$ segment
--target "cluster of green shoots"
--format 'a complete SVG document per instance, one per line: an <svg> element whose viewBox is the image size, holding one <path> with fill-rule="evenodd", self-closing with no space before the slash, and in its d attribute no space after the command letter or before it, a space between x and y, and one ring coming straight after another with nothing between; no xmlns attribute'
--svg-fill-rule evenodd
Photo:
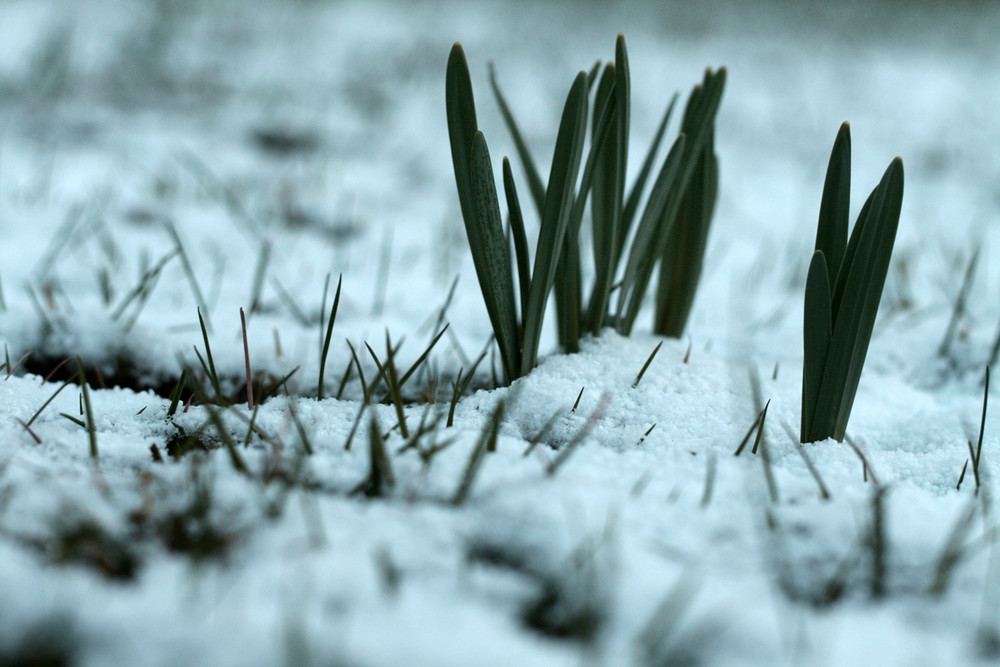
<svg viewBox="0 0 1000 667"><path fill-rule="evenodd" d="M873 329L893 249L903 196L903 166L898 156L891 162L880 182L866 200L848 241L851 147L849 126L845 123L840 129L832 151L822 196L815 250L807 276L804 311L804 357L800 441L811 442L832 438L843 441Z"/></svg>
<svg viewBox="0 0 1000 667"><path fill-rule="evenodd" d="M631 189L626 187L630 113L630 72L624 37L618 36L614 62L578 74L572 83L561 117L547 183L543 181L494 75L490 82L526 173L530 195L540 221L533 265L530 260L524 220L509 159L503 159L502 176L510 230L505 234L489 151L478 125L469 69L461 45L453 46L446 76L447 113L452 155L461 209L479 282L500 352L506 383L527 374L537 363L540 336L548 299L554 293L559 341L565 352L577 352L582 333L598 334L608 326L630 335L656 268L659 267L654 333L678 337L684 330L697 287L718 188L718 161L714 151L714 123L725 83L726 70L708 71L689 97L679 133L653 181L647 197L645 192L676 98L669 104ZM594 280L586 300L583 293L581 263L581 228L588 200L591 213Z"/></svg>
<svg viewBox="0 0 1000 667"><path fill-rule="evenodd" d="M598 335L606 325L630 335L655 270L659 269L653 333L677 337L685 328L697 288L718 190L719 167L714 148L714 123L724 87L726 70L709 71L690 95L678 135L661 166L639 215L640 203L676 99L669 104L632 188L626 189L630 99L630 72L624 38L618 35L614 62L577 74L567 97L556 140L548 182L544 182L491 69L491 85L522 164L540 222L533 267L530 260L522 210L509 160L502 160L502 175L509 225L505 233L489 150L478 125L470 74L462 46L455 44L448 62L446 81L447 118L459 200L475 268L501 356L506 382L528 374L537 363L540 336L549 295L554 293L559 342L565 352L576 352L582 332ZM845 122L834 145L822 197L815 252L809 269L805 297L804 358L801 441L843 440L874 325L894 243L902 201L903 175L901 159L895 158L865 204L848 242L851 134ZM589 200L594 279L588 300L583 297L581 263L581 223Z"/></svg>

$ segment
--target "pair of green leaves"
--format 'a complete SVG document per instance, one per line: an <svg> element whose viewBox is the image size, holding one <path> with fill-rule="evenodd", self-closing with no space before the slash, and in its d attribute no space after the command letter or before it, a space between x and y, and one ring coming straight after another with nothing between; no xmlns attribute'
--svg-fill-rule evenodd
<svg viewBox="0 0 1000 667"><path fill-rule="evenodd" d="M529 261L523 219L509 163L504 159L504 186L517 258L523 325L518 323L514 293L510 250L503 229L491 160L483 133L478 129L473 93L467 63L461 45L455 44L449 59L446 77L446 101L450 141L461 208L479 281L500 351L505 378L508 383L530 371L536 364L546 302L553 285L574 201L575 186L583 153L588 112L587 76L582 71L575 79L565 105L553 157L548 186L544 191L540 228L533 270L528 271Z"/></svg>
<svg viewBox="0 0 1000 667"><path fill-rule="evenodd" d="M835 141L828 168L821 204L815 251L807 274L804 317L804 355L801 442L810 442L831 438L843 441L871 337L893 249L903 197L903 168L901 159L897 157L890 163L879 184L866 200L848 241L851 145L849 126L844 122Z"/></svg>
<svg viewBox="0 0 1000 667"><path fill-rule="evenodd" d="M518 325L510 248L505 240L486 142L478 129L468 68L462 48L456 44L449 60L446 84L449 131L459 198L477 273L500 350L507 382L530 371L536 365L542 322L549 293L555 294L560 344L567 353L576 351L583 331L597 335L604 326L613 325L626 334L630 333L657 264L661 264L655 332L678 336L683 330L696 289L718 186L718 162L714 152L714 121L724 87L725 71L708 71L689 99L679 136L666 157L642 211L621 280L616 313L609 313L613 291L645 190L676 99L668 106L631 191L626 188L630 107L630 71L624 37L618 35L614 62L577 75L567 99L546 186L491 69L490 83L526 174L530 195L541 221L533 270L530 266L524 221L509 162L503 161L503 182L510 219L523 324ZM591 204L595 279L588 299L583 303L580 230L587 201ZM592 111L589 153L583 162L589 107Z"/></svg>

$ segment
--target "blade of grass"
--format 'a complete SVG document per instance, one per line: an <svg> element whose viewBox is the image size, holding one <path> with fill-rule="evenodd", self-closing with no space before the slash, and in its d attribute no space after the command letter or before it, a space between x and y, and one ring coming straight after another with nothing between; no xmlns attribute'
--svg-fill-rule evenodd
<svg viewBox="0 0 1000 667"><path fill-rule="evenodd" d="M207 364L195 347L195 351L202 365L205 369L211 384L216 394L216 401L221 404L228 405L228 401L224 397L216 370L208 336L208 328L200 308L197 308L199 324L206 350Z"/></svg>
<svg viewBox="0 0 1000 667"><path fill-rule="evenodd" d="M246 378L247 394L248 410L253 412L254 408L252 377L249 353L247 333L246 318L243 308L241 306L240 310L241 324L245 356Z"/></svg>
<svg viewBox="0 0 1000 667"><path fill-rule="evenodd" d="M208 310L207 302L204 297L193 268L189 258L175 226L171 220L165 219L164 225L174 244L182 263L183 269L195 298L198 308L205 311L206 326L211 332L211 325Z"/></svg>
<svg viewBox="0 0 1000 667"><path fill-rule="evenodd" d="M167 413L167 417L171 417L175 414L181 399L183 389L187 379L187 370L183 369L179 379L171 391L169 397L170 402Z"/></svg>
<svg viewBox="0 0 1000 667"><path fill-rule="evenodd" d="M141 306L146 302L146 298L151 290L152 283L156 280L167 263L179 254L179 250L175 248L160 259L153 267L144 272L139 282L133 290L129 292L111 314L112 321L118 321L121 317L126 309L135 299L140 298L140 305L138 309L141 313Z"/></svg>
<svg viewBox="0 0 1000 667"><path fill-rule="evenodd" d="M252 286L250 297L250 306L249 311L251 316L259 310L260 306L260 301L263 290L263 286L270 258L272 247L270 241L265 239L262 243L254 274L254 280Z"/></svg>
<svg viewBox="0 0 1000 667"><path fill-rule="evenodd" d="M938 349L938 355L944 357L948 354L960 321L965 314L967 301L972 285L978 262L981 246L976 245L968 263L960 289L955 301L952 314Z"/></svg>
<svg viewBox="0 0 1000 667"><path fill-rule="evenodd" d="M391 401L395 408L401 433L405 439L409 437L409 432L406 424L404 406L399 382L395 367L392 348L388 332L386 332L386 346L387 350L386 363L383 365L374 351L368 343L364 343L377 367L381 376L387 387Z"/></svg>
<svg viewBox="0 0 1000 667"><path fill-rule="evenodd" d="M411 366L401 377L398 381L401 389L405 384L424 363L433 349L449 327L449 324L439 331L434 337L415 362Z"/></svg>
<svg viewBox="0 0 1000 667"><path fill-rule="evenodd" d="M80 383L85 411L90 451L91 459L98 460L98 449L96 428L85 369L81 359L76 357L78 372L77 373Z"/></svg>
<svg viewBox="0 0 1000 667"><path fill-rule="evenodd" d="M320 363L317 394L318 400L323 400L323 393L325 369L331 341L334 324L339 306L342 283L342 274L340 274L335 295L334 300L327 323L325 336L322 343L320 358Z"/></svg>
<svg viewBox="0 0 1000 667"><path fill-rule="evenodd" d="M633 387L637 387L643 376L663 344L661 340L656 346L647 359L637 375L632 385Z"/></svg>
<svg viewBox="0 0 1000 667"><path fill-rule="evenodd" d="M351 495L363 494L367 497L382 497L396 485L390 457L385 447L384 441L374 412L370 421L369 436L369 448L370 466L369 475L352 491Z"/></svg>

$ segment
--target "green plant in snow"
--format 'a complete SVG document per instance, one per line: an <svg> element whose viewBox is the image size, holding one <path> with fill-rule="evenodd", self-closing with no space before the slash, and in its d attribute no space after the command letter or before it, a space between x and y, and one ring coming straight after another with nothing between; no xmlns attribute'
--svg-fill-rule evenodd
<svg viewBox="0 0 1000 667"><path fill-rule="evenodd" d="M903 165L898 157L891 162L878 185L864 204L848 241L848 227L851 153L849 125L844 122L835 141L828 168L822 197L815 250L807 275L804 315L804 357L802 401L801 442L811 442L832 438L843 441L871 336L893 248L903 196Z"/></svg>
<svg viewBox="0 0 1000 667"><path fill-rule="evenodd" d="M714 123L725 81L725 70L708 71L689 99L679 135L667 155L640 213L640 206L674 103L669 105L631 190L626 189L631 75L623 36L618 37L615 62L577 74L564 107L548 181L544 182L493 75L492 86L526 172L531 197L541 221L533 268L530 263L524 221L509 161L503 160L503 183L514 253L504 232L489 153L477 123L473 92L465 55L460 45L453 46L446 77L448 123L459 199L477 274L500 351L507 383L529 372L536 364L542 323L549 292L555 293L560 344L568 352L577 351L582 332L598 334L603 326L613 326L626 335L630 334L656 267L660 266L654 332L677 337L683 330L692 304L717 193L718 162L714 152ZM595 280L585 304L582 286L580 230L588 199L591 210ZM584 161L589 116L590 144ZM616 307L612 307L612 293L619 289ZM514 264L519 282L515 297Z"/></svg>

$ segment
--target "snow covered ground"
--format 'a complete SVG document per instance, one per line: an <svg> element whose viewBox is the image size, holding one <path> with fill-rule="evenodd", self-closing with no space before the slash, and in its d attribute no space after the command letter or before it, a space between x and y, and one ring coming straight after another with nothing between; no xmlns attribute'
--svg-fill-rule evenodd
<svg viewBox="0 0 1000 667"><path fill-rule="evenodd" d="M970 467L956 489L980 427L984 371L996 335L1000 201L1000 8L988 3L729 3L667 3L654 8L585 2L166 2L5 0L0 8L0 335L17 372L0 380L0 665L50 656L58 664L105 665L961 665L1000 660L1000 565L996 510L1000 413L987 411L978 481ZM487 356L445 427L455 377L476 359L491 334L459 215L444 116L444 66L453 41L464 43L481 115L495 157L513 151L486 83L490 60L538 155L550 151L562 101L575 72L612 55L616 33L626 34L632 66L634 141L644 144L673 92L686 95L706 66L727 65L729 77L716 130L723 182L704 275L686 339L666 341L637 386L636 375L660 340L648 334L648 313L630 339L609 332L562 356L547 330L541 366L510 388L493 389ZM830 146L842 120L852 122L856 207L897 153L906 164L906 192L894 259L846 442L798 446L803 288ZM249 355L260 393L298 369L257 411L250 437L247 408L172 407L168 395L185 366L198 370L207 350L197 318L200 305L224 391L237 393L245 370L239 308L246 308ZM363 388L355 371L341 384L356 348L368 382L378 374L364 343L385 360L387 330L402 369L415 362L445 321L451 325L409 384L408 439L388 403L361 413ZM327 364L324 400L316 400L324 318L340 273L344 281ZM939 351L971 255L981 251L967 306L947 351ZM72 383L46 405L77 365L62 359L79 356L89 377L88 403ZM764 403L770 400L761 443L734 454ZM475 456L502 404L495 451Z"/></svg>

